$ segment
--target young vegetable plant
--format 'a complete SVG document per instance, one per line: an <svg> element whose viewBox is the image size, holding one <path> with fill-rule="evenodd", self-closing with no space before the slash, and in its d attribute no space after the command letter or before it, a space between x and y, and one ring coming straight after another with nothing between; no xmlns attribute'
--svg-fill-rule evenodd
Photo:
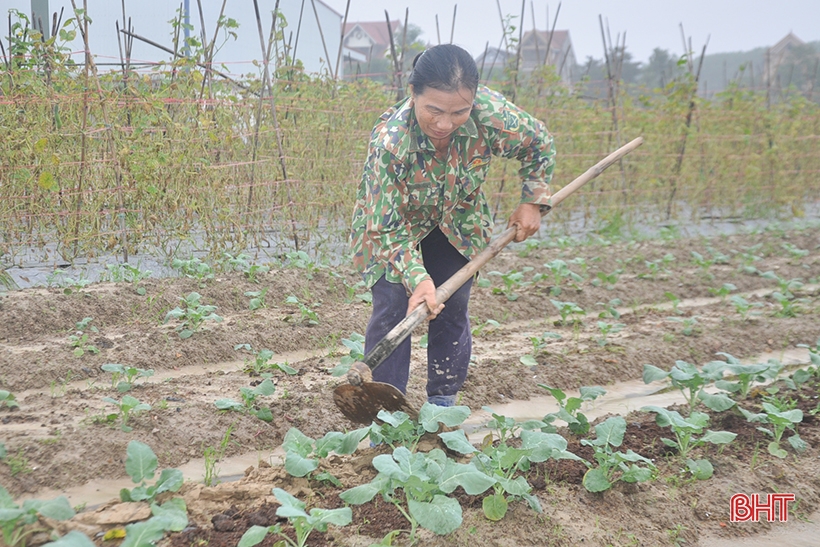
<svg viewBox="0 0 820 547"><path fill-rule="evenodd" d="M337 377L346 375L352 364L358 361L362 361L365 355L364 352L365 337L359 333L353 332L350 337L342 340L342 344L349 349L349 354L341 358L340 363L332 370L331 375Z"/></svg>
<svg viewBox="0 0 820 547"><path fill-rule="evenodd" d="M550 332L545 332L540 337L534 336L529 338L532 345L532 353L524 355L519 358L519 362L530 367L538 364L536 357L541 353L551 340L561 339L563 337L559 334Z"/></svg>
<svg viewBox="0 0 820 547"><path fill-rule="evenodd" d="M154 369L140 369L136 367L113 363L108 363L101 366L103 371L112 373L112 387L116 388L118 392L123 393L129 391L133 386L136 381L140 378L146 378L154 375Z"/></svg>
<svg viewBox="0 0 820 547"><path fill-rule="evenodd" d="M784 432L790 429L793 433L787 440L795 451L802 452L807 448L807 444L800 437L796 430L796 425L803 421L803 414L800 409L780 410L773 404L769 402L762 402L762 413L753 413L739 406L740 412L751 422L758 422L770 425L770 428L758 427L758 430L768 435L773 439L768 445L768 452L776 457L785 458L788 454L780 445Z"/></svg>
<svg viewBox="0 0 820 547"><path fill-rule="evenodd" d="M552 423L556 419L560 419L567 423L568 427L572 433L578 436L585 435L589 430L590 425L586 416L579 411L584 402L590 402L605 394L606 390L598 386L584 386L580 388L579 397L568 397L561 389L552 387L545 384L538 384L538 386L548 391L556 400L559 406L559 411L556 413L551 413L545 416L544 423Z"/></svg>
<svg viewBox="0 0 820 547"><path fill-rule="evenodd" d="M558 311L561 317L561 324L566 326L573 323L577 320L569 320L570 317L577 315L584 315L587 313L574 302L564 302L552 299L551 302Z"/></svg>
<svg viewBox="0 0 820 547"><path fill-rule="evenodd" d="M556 259L543 265L549 272L549 274L538 274L533 278L533 282L550 276L553 284L550 288L550 294L556 297L560 295L562 290L561 286L568 278L576 283L575 288L579 288L577 284L583 282L583 277L570 270L567 262L560 259Z"/></svg>
<svg viewBox="0 0 820 547"><path fill-rule="evenodd" d="M249 298L249 309L252 311L267 307L266 306L265 298L268 291L268 287L266 287L259 291L246 291L243 295Z"/></svg>
<svg viewBox="0 0 820 547"><path fill-rule="evenodd" d="M684 336L692 336L700 332L700 329L698 327L698 320L699 316L683 317L671 316L666 318L669 321L680 323L683 325L681 332Z"/></svg>
<svg viewBox="0 0 820 547"><path fill-rule="evenodd" d="M214 305L203 305L201 302L201 295L196 292L192 292L180 300L184 307L178 307L168 312L163 322L166 323L171 319L176 319L181 321L176 329L181 339L186 339L191 337L202 325L206 321L211 321L222 322L222 317L214 313L218 307Z"/></svg>
<svg viewBox="0 0 820 547"><path fill-rule="evenodd" d="M108 414L105 418L107 422L114 422L119 418L121 422L120 429L125 432L129 432L134 429L127 424L130 418L137 414L152 409L149 404L140 402L139 400L129 395L124 395L121 401L108 397L101 399L105 402L115 405L119 411L118 413Z"/></svg>
<svg viewBox="0 0 820 547"><path fill-rule="evenodd" d="M712 294L718 297L722 300L725 300L728 295L738 289L735 285L731 283L724 283L718 288L709 288L708 291Z"/></svg>
<svg viewBox="0 0 820 547"><path fill-rule="evenodd" d="M363 427L347 433L332 431L315 440L305 435L296 428L292 428L286 433L282 446L286 453L285 462L285 470L291 475L297 477L309 476L319 468L319 460L326 458L332 452L343 455L348 455L355 452L359 444L370 432L370 427ZM338 487L342 485L331 473L324 472L312 476L317 480L330 482Z"/></svg>
<svg viewBox="0 0 820 547"><path fill-rule="evenodd" d="M412 420L406 413L399 411L391 413L383 410L378 413L377 418L381 423L374 422L370 427L369 434L371 442L375 444L385 443L394 448L404 446L414 452L422 436L426 433L436 433L442 424L447 427L458 427L470 414L470 409L466 406L443 407L425 402L420 409L417 421Z"/></svg>
<svg viewBox="0 0 820 547"><path fill-rule="evenodd" d="M236 411L251 414L266 422L270 422L274 419L271 410L267 407L258 407L257 402L258 398L272 395L275 391L275 386L270 378L266 378L255 387L241 387L240 391L242 398L242 402L238 402L232 399L225 398L215 401L215 406L221 410L225 410Z"/></svg>
<svg viewBox="0 0 820 547"><path fill-rule="evenodd" d="M71 519L75 514L68 500L64 495L52 500L43 501L34 499L27 500L18 506L6 488L0 485L0 528L4 545L10 547L25 547L27 537L33 533L48 531L32 526L38 522L39 516L45 517L59 521L65 521Z"/></svg>
<svg viewBox="0 0 820 547"><path fill-rule="evenodd" d="M333 509L312 508L309 513L305 510L307 505L281 488L273 488L273 493L281 505L277 508L276 515L287 519L293 526L296 537L295 541L283 532L281 525L277 524L269 527L254 525L245 532L238 543L238 547L252 547L262 542L269 533L275 534L283 539L274 545L285 544L291 547L304 547L309 536L314 530L324 533L330 524L341 527L346 526L352 522L352 510L348 507Z"/></svg>
<svg viewBox="0 0 820 547"><path fill-rule="evenodd" d="M302 321L306 321L310 325L317 325L319 322L319 317L317 313L307 305L303 303L294 295L289 295L286 299L284 303L297 306L300 312ZM314 303L312 307L317 307L318 303Z"/></svg>
<svg viewBox="0 0 820 547"><path fill-rule="evenodd" d="M502 294L506 296L509 301L515 301L520 297L515 291L527 286L533 282L523 281L525 274L533 270L533 268L528 266L519 271L515 270L505 273L494 271L488 272L487 276L499 276L504 284L503 288L495 287L491 290L493 294Z"/></svg>
<svg viewBox="0 0 820 547"><path fill-rule="evenodd" d="M247 362L244 370L252 375L257 376L268 371L278 370L289 375L297 375L299 371L291 367L286 363L271 363L270 361L274 354L272 350L262 349L255 353L253 363Z"/></svg>
<svg viewBox="0 0 820 547"><path fill-rule="evenodd" d="M607 339L609 335L619 332L626 326L624 323L610 323L603 321L597 321L597 326L601 334L601 335L597 340L599 346L603 347L607 345L608 341Z"/></svg>
<svg viewBox="0 0 820 547"><path fill-rule="evenodd" d="M745 321L750 317L756 315L760 315L760 312L752 311L752 308L759 308L763 306L760 302L751 303L743 297L739 295L732 295L729 299L730 303L734 306L736 311L741 315L741 319Z"/></svg>
<svg viewBox="0 0 820 547"><path fill-rule="evenodd" d="M73 353L76 357L80 357L86 353L90 353L95 354L99 353L99 349L94 345L89 342L89 335L85 330L89 330L93 333L98 333L99 331L96 326L92 325L89 329L89 324L93 321L93 317L87 317L76 323L75 333L69 336L69 343L73 349Z"/></svg>
<svg viewBox="0 0 820 547"><path fill-rule="evenodd" d="M225 261L230 268L242 272L248 280L254 283L258 283L257 275L266 273L271 269L267 266L254 264L250 263L251 257L241 253L234 257L228 253L224 253Z"/></svg>
<svg viewBox="0 0 820 547"><path fill-rule="evenodd" d="M683 418L678 412L661 407L652 405L641 408L642 411L656 413L656 424L661 427L670 427L675 436L675 440L660 438L665 445L677 450L682 461L686 463L688 469L696 479L703 480L710 478L713 473L713 468L710 462L705 459L694 460L688 457L691 450L707 443L719 445L728 444L736 438L737 434L732 432L707 430L704 435L703 432L709 421L709 415L699 412L692 412L687 418Z"/></svg>
<svg viewBox="0 0 820 547"><path fill-rule="evenodd" d="M370 482L341 492L340 497L345 502L357 505L369 502L378 494L397 507L411 525L409 543L413 544L416 540L416 532L419 526L440 535L447 535L462 525L462 509L457 499L447 496L460 486L470 495L480 495L494 484L495 480L477 469L472 463L464 464L453 461L440 449L436 448L428 453L414 453L402 445L389 454L378 454L372 462L379 474ZM396 490L401 490L404 495L397 495Z"/></svg>
<svg viewBox="0 0 820 547"><path fill-rule="evenodd" d="M775 360L771 360L766 363L750 364L744 365L737 359L728 353L720 352L717 354L725 357L726 362L723 368L725 372L728 372L735 381L720 379L715 382L715 386L723 390L737 395L742 399L746 399L754 382L764 382L773 378L779 373L782 368L781 364Z"/></svg>
<svg viewBox="0 0 820 547"><path fill-rule="evenodd" d="M623 271L622 269L617 269L612 272L608 274L602 271L596 274L596 278L592 282L593 285L597 287L602 286L608 290L613 290L618 281L620 276Z"/></svg>
<svg viewBox="0 0 820 547"><path fill-rule="evenodd" d="M499 322L492 319L489 319L482 324L472 327L471 334L475 337L480 337L486 333L488 333L500 326Z"/></svg>
<svg viewBox="0 0 820 547"><path fill-rule="evenodd" d="M199 258L193 257L187 260L179 259L173 259L171 265L173 269L179 270L182 275L196 279L200 282L203 282L214 278L214 272L211 266L203 262Z"/></svg>
<svg viewBox="0 0 820 547"><path fill-rule="evenodd" d="M681 360L677 360L675 365L668 372L646 363L643 368L643 380L646 384L668 378L671 382L672 386L681 391L689 407L688 414L692 413L698 407L701 402L710 409L718 412L728 410L736 403L724 393L712 394L706 392L703 388L716 381L722 379L723 373L726 363L719 361L711 361L698 370L696 366Z"/></svg>
<svg viewBox="0 0 820 547"><path fill-rule="evenodd" d="M592 447L594 451L594 456L597 466L589 468L583 478L583 485L589 492L602 492L610 488L618 480L629 483L642 482L652 479L656 472L656 468L650 460L636 453L630 449L625 452L614 450L621 446L626 430L626 420L621 416L613 416L595 426L596 438L592 440L582 439L581 444Z"/></svg>
<svg viewBox="0 0 820 547"><path fill-rule="evenodd" d="M16 400L15 395L9 391L0 389L0 407L6 406L8 409L19 408L19 404Z"/></svg>
<svg viewBox="0 0 820 547"><path fill-rule="evenodd" d="M152 270L142 270L138 267L133 266L127 263L121 264L106 264L106 277L115 283L129 283L136 286L142 281L152 275ZM145 287L136 287L135 292L141 296L146 294Z"/></svg>
<svg viewBox="0 0 820 547"><path fill-rule="evenodd" d="M181 487L185 478L180 470L173 468L163 469L154 485L148 485L146 481L154 478L158 465L157 457L151 448L146 444L136 440L131 440L127 446L125 468L128 475L137 486L131 489L124 488L120 490L120 498L122 502L139 501L153 502L158 495L164 492L177 492Z"/></svg>

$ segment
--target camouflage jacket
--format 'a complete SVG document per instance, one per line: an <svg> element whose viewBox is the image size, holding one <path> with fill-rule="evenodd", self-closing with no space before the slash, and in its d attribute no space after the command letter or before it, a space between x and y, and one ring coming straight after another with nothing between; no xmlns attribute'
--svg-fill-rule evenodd
<svg viewBox="0 0 820 547"><path fill-rule="evenodd" d="M488 246L492 230L492 214L482 188L493 154L521 161L519 173L522 183L521 202L545 205L549 202L549 184L553 172L555 152L553 140L545 125L511 103L498 93L479 85L470 118L453 133L448 157L443 160L434 160L435 146L420 129L408 98L382 114L373 130L353 215L351 238L354 267L363 274L366 285L370 288L383 274L389 282L402 282L410 293L422 281L429 278L423 264L419 242L438 225L453 246L469 259Z"/></svg>

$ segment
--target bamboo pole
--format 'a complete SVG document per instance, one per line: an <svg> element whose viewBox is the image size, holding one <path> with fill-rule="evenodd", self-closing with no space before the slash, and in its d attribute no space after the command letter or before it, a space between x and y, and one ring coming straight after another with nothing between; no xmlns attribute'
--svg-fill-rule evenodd
<svg viewBox="0 0 820 547"><path fill-rule="evenodd" d="M402 85L401 72L398 65L398 60L396 52L394 39L388 11L386 9L385 14L392 58L394 67L394 83L396 84L397 92L397 96L396 100L399 101L403 99L404 95Z"/></svg>
<svg viewBox="0 0 820 547"><path fill-rule="evenodd" d="M339 46L336 62L334 73L334 80L338 80L338 75L339 67L342 56L344 41L345 33L345 29L347 22L350 4L351 0L347 0L345 12L343 20Z"/></svg>
<svg viewBox="0 0 820 547"><path fill-rule="evenodd" d="M450 44L454 43L453 42L454 37L455 21L456 23L457 8L458 4L455 4L454 7L453 17L451 29Z"/></svg>
<svg viewBox="0 0 820 547"><path fill-rule="evenodd" d="M315 18L320 35L321 40L327 64L327 70L330 75L330 60L328 51L321 23L319 17L318 12L315 5L315 0L311 0Z"/></svg>

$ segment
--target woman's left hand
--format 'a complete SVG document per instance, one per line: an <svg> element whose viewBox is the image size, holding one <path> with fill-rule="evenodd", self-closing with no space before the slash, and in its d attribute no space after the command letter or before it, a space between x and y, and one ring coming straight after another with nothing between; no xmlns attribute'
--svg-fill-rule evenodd
<svg viewBox="0 0 820 547"><path fill-rule="evenodd" d="M515 224L517 228L514 241L521 242L525 240L539 230L541 221L540 205L531 203L521 203L515 210L510 217L508 223L508 228Z"/></svg>

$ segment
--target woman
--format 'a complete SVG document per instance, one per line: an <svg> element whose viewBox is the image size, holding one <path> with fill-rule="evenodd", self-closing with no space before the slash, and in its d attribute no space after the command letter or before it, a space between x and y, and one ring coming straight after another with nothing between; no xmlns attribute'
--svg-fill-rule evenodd
<svg viewBox="0 0 820 547"><path fill-rule="evenodd" d="M488 245L492 230L492 215L482 188L493 155L521 160L522 200L509 219L509 225L517 225L515 241L522 241L537 231L541 222L540 208L547 205L555 155L552 137L543 124L509 102L501 95L478 85L479 77L475 63L467 51L450 44L432 47L415 58L409 82L410 97L385 112L374 127L353 217L352 240L355 267L362 273L367 286L371 288L373 309L366 331L365 349L367 353L407 314L422 303L432 312L428 336L428 402L442 406L453 406L466 377L471 354L471 337L468 308L472 279L452 295L445 306L436 302L434 290ZM373 380L391 384L406 394L411 350L409 338L373 372Z"/></svg>

